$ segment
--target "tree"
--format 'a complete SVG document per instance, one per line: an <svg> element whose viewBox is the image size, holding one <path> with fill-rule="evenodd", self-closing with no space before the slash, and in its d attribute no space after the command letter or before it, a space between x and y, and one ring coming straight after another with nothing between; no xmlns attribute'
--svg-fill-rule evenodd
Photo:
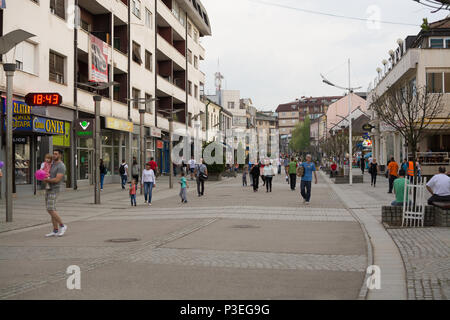
<svg viewBox="0 0 450 320"><path fill-rule="evenodd" d="M369 107L374 110L380 121L390 126L404 137L409 149L412 153L412 160L414 164L416 160L416 153L419 142L423 139L426 129L430 127L432 121L436 119L444 119L442 126L444 125L450 116L450 112L446 111L442 101L443 93L429 93L426 87L417 88L409 83L403 82L399 86L391 87L380 97L375 92L372 96L372 102ZM414 165L414 175L416 178L417 170Z"/></svg>
<svg viewBox="0 0 450 320"><path fill-rule="evenodd" d="M419 3L423 5L432 9L433 9L432 13L439 12L437 11L444 10L450 10L450 0L412 0Z"/></svg>
<svg viewBox="0 0 450 320"><path fill-rule="evenodd" d="M292 133L292 137L289 145L291 149L297 152L307 152L310 148L310 120L309 115L307 115L304 121L297 124L295 128Z"/></svg>

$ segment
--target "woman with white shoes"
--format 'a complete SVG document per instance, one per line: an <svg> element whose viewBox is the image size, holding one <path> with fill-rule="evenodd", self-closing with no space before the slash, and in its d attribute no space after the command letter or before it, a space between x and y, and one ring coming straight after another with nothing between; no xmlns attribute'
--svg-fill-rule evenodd
<svg viewBox="0 0 450 320"><path fill-rule="evenodd" d="M143 169L142 178L142 183L144 186L144 191L145 203L148 203L149 206L151 206L152 198L152 191L155 186L156 188L155 178L155 174L153 170L151 168L150 163L146 163L144 171Z"/></svg>

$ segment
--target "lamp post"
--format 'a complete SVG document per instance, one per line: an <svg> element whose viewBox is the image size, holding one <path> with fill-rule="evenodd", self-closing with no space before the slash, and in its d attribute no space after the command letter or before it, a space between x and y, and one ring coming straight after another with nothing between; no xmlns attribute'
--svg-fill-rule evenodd
<svg viewBox="0 0 450 320"><path fill-rule="evenodd" d="M173 190L173 183L172 179L173 173L172 154L173 146L173 141L172 137L173 133L173 127L174 115L179 112L185 111L184 109L181 109L177 110L168 111L164 110L158 110L158 112L163 113L169 115L168 119L169 123L169 188Z"/></svg>
<svg viewBox="0 0 450 320"><path fill-rule="evenodd" d="M349 185L352 185L353 181L352 170L352 163L353 159L352 152L352 128L351 113L352 97L352 93L356 90L361 88L363 87L356 87L352 88L351 85L350 59L348 59L348 75L349 83L347 88L336 85L329 81L322 75L321 76L325 84L341 89L348 90L349 102L348 106L349 128Z"/></svg>
<svg viewBox="0 0 450 320"><path fill-rule="evenodd" d="M3 66L6 77L6 92L7 90L6 98L7 102L6 105L6 136L5 173L6 185L5 200L6 222L13 222L13 217L12 191L13 189L13 147L12 143L13 137L12 127L13 107L13 79L16 68L16 63L4 63ZM0 55L3 55L7 53L18 44L29 38L36 36L21 29L17 29L1 37L0 38ZM16 60L14 56L12 60Z"/></svg>
<svg viewBox="0 0 450 320"><path fill-rule="evenodd" d="M134 98L132 99L126 99L131 102L138 103L139 108L140 120L140 171L142 175L142 171L143 172L145 164L145 143L144 122L145 113L147 110L147 105L152 102L158 100L157 98L152 98L148 99L144 98ZM142 181L141 182L141 194L143 194Z"/></svg>
<svg viewBox="0 0 450 320"><path fill-rule="evenodd" d="M88 83L76 83L78 84L96 90L96 94L93 98L95 106L95 113L94 148L94 156L95 160L94 167L94 204L101 204L100 193L100 169L99 171L100 153L101 138L100 134L101 132L100 125L100 109L102 97L99 93L99 91L106 89L119 83L116 82L100 83L101 82L92 82Z"/></svg>

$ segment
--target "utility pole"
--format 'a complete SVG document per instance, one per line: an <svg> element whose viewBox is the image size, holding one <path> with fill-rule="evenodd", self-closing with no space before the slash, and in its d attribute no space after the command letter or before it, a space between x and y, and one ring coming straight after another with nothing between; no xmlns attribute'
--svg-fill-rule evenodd
<svg viewBox="0 0 450 320"><path fill-rule="evenodd" d="M7 95L6 116L7 117L6 124L6 159L5 163L6 167L6 211L6 222L13 222L13 205L12 201L13 179L13 156L12 152L13 146L12 147L13 134L12 130L13 104L12 97L13 99L13 79L16 68L16 64L12 63L6 63L3 65L6 76Z"/></svg>
<svg viewBox="0 0 450 320"><path fill-rule="evenodd" d="M93 97L95 104L95 124L94 137L95 159L94 171L95 199L95 204L100 204L100 172L99 168L100 158L100 142L101 144L100 137L100 106L102 98L99 94Z"/></svg>
<svg viewBox="0 0 450 320"><path fill-rule="evenodd" d="M351 80L350 63L350 59L348 59L348 65L349 85L348 84L349 92L349 104L348 108L349 116L349 163L349 185L351 186L353 182L352 167L353 156L352 153L352 116L351 118L352 95L353 91L351 87Z"/></svg>

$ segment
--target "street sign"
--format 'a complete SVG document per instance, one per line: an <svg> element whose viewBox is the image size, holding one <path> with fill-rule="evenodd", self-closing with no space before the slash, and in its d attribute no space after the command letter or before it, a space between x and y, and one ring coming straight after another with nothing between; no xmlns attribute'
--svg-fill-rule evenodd
<svg viewBox="0 0 450 320"><path fill-rule="evenodd" d="M85 119L78 119L76 122L76 135L80 137L92 137L93 135L95 119L83 118Z"/></svg>
<svg viewBox="0 0 450 320"><path fill-rule="evenodd" d="M56 93L28 93L25 97L25 103L29 106L59 106L62 102L62 97L60 94Z"/></svg>
<svg viewBox="0 0 450 320"><path fill-rule="evenodd" d="M362 126L362 130L367 131L371 131L374 127L375 129L375 127L368 123L367 123Z"/></svg>

